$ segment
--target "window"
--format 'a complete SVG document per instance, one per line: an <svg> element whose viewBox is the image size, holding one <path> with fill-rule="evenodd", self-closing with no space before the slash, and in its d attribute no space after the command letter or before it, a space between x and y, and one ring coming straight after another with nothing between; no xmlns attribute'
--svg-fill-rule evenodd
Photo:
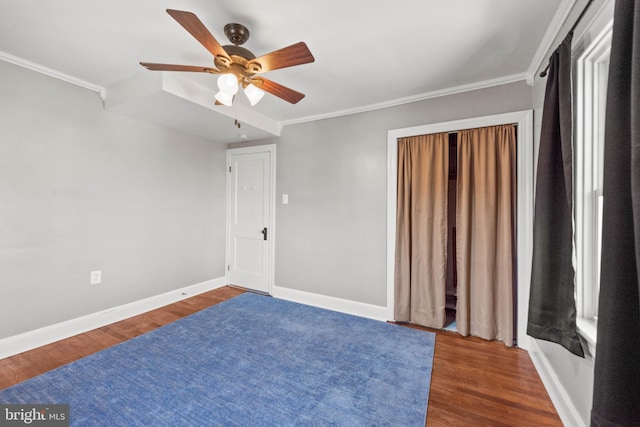
<svg viewBox="0 0 640 427"><path fill-rule="evenodd" d="M574 53L576 72L575 86L576 102L576 124L574 144L575 183L576 265L576 297L578 330L588 343L591 353L594 353L596 340L600 268L603 202L605 195L603 191L603 173L604 133L607 87L612 26L612 1L609 1L600 11L574 46Z"/></svg>

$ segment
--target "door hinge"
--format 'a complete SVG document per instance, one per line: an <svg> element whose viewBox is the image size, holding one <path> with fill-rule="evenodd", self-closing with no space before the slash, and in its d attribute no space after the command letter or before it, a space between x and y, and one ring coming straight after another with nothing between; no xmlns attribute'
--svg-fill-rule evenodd
<svg viewBox="0 0 640 427"><path fill-rule="evenodd" d="M230 165L229 168L229 173L231 173L232 169Z"/></svg>
<svg viewBox="0 0 640 427"><path fill-rule="evenodd" d="M230 265L228 265L227 268L228 271L230 271Z"/></svg>

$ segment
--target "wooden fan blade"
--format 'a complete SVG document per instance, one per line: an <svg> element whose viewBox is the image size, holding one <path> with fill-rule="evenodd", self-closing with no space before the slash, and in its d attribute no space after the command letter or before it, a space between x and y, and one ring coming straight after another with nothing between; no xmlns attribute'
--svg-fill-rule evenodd
<svg viewBox="0 0 640 427"><path fill-rule="evenodd" d="M261 56L249 62L249 68L256 63L260 65L260 70L255 72L264 72L303 64L316 61L304 41L295 44Z"/></svg>
<svg viewBox="0 0 640 427"><path fill-rule="evenodd" d="M215 57L217 56L230 57L219 43L199 19L196 15L191 12L167 9L167 13L169 14L195 38Z"/></svg>
<svg viewBox="0 0 640 427"><path fill-rule="evenodd" d="M259 87L259 88L276 96L290 103L295 104L305 97L305 95L301 93L286 87L267 79L260 77L263 82Z"/></svg>
<svg viewBox="0 0 640 427"><path fill-rule="evenodd" d="M208 67L196 66L182 65L170 64L148 63L144 62L140 62L140 65L150 70L159 71L172 71L195 72L204 72L214 74L218 74L219 72L217 69Z"/></svg>

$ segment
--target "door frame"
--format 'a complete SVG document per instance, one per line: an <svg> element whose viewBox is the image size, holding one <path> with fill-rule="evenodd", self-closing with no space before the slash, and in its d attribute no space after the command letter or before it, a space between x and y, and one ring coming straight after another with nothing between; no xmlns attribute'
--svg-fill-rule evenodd
<svg viewBox="0 0 640 427"><path fill-rule="evenodd" d="M529 350L530 337L526 334L533 242L534 169L535 161L533 126L533 110L515 112L398 129L388 130L387 143L387 250L387 315L389 320L394 320L395 278L395 261L397 190L397 139L403 137L453 131L513 123L517 124L517 150L516 154L517 174L517 322L517 347Z"/></svg>
<svg viewBox="0 0 640 427"><path fill-rule="evenodd" d="M269 183L269 220L267 225L269 237L267 241L269 256L267 267L267 293L272 296L273 291L275 272L275 247L276 229L275 225L276 201L276 144L266 144L247 147L235 148L227 148L226 171L227 180L226 185L226 237L225 260L225 282L229 284L228 273L230 266L230 253L231 247L230 230L232 194L230 174L231 156L241 154L269 153L269 166L270 170Z"/></svg>

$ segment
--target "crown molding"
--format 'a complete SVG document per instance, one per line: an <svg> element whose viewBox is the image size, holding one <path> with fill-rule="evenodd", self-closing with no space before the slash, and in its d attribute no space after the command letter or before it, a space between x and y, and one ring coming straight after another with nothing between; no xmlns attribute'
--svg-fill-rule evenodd
<svg viewBox="0 0 640 427"><path fill-rule="evenodd" d="M529 85L533 85L538 70L545 60L546 59L554 41L557 37L571 12L576 4L578 0L562 0L562 2L559 6L537 50L527 71L527 82Z"/></svg>
<svg viewBox="0 0 640 427"><path fill-rule="evenodd" d="M525 81L529 78L527 73L519 73L492 79L433 91L374 104L322 114L304 117L280 122L283 126L339 117L354 114L372 111L401 105L445 96L487 88L521 81Z"/></svg>
<svg viewBox="0 0 640 427"><path fill-rule="evenodd" d="M104 87L92 83L41 65L2 51L0 51L0 60L49 76L69 83L95 92L99 93L102 99L105 100L106 91Z"/></svg>

